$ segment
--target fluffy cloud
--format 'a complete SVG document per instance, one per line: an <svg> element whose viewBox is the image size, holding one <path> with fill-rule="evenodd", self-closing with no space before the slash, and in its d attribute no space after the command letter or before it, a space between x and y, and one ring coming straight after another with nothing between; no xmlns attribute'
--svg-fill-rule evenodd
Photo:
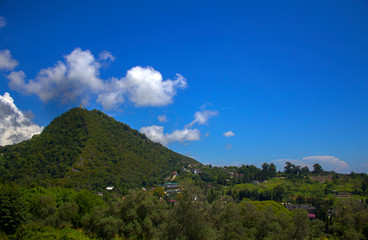
<svg viewBox="0 0 368 240"><path fill-rule="evenodd" d="M158 142L164 145L167 145L168 143L167 137L164 134L164 127L162 126L158 126L154 125L152 126L148 126L140 128L140 132L144 134L151 140L155 142Z"/></svg>
<svg viewBox="0 0 368 240"><path fill-rule="evenodd" d="M167 118L166 115L162 115L158 116L158 119L161 123L166 122L167 122Z"/></svg>
<svg viewBox="0 0 368 240"><path fill-rule="evenodd" d="M2 28L6 26L7 24L7 23L6 19L2 16L0 16L0 28Z"/></svg>
<svg viewBox="0 0 368 240"><path fill-rule="evenodd" d="M31 138L35 134L40 134L43 128L33 123L24 113L20 111L14 103L13 98L8 94L10 93L5 93L2 97L0 94L0 144L2 146L20 142Z"/></svg>
<svg viewBox="0 0 368 240"><path fill-rule="evenodd" d="M228 131L224 133L223 136L228 137L236 136L235 135L235 133L231 131Z"/></svg>
<svg viewBox="0 0 368 240"><path fill-rule="evenodd" d="M140 132L144 134L150 139L155 142L158 142L165 146L169 143L172 142L176 142L195 141L200 140L200 131L197 129L190 129L176 130L170 134L166 133L164 133L164 127L160 126L152 125L154 126L141 127Z"/></svg>
<svg viewBox="0 0 368 240"><path fill-rule="evenodd" d="M186 88L187 84L185 78L178 73L175 79L163 80L162 74L151 67L134 67L127 71L126 77L119 78L112 78L108 80L104 80L99 77L100 73L100 68L115 59L110 52L103 51L97 60L89 50L84 51L79 48L77 48L68 55L64 56L64 61L59 61L52 67L40 70L34 80L26 80L26 75L23 71L13 72L8 75L9 85L12 89L28 94L33 94L38 95L41 100L45 102L52 100L59 101L63 103L80 101L85 105L91 97L97 97L97 101L106 109L114 108L125 102L125 99L129 99L136 107L151 106L165 106L172 103L178 89Z"/></svg>
<svg viewBox="0 0 368 240"><path fill-rule="evenodd" d="M163 80L162 74L151 67L145 67L137 66L127 71L126 77L119 79L114 78L107 84L103 93L99 94L97 101L101 103L106 108L112 108L124 101L124 96L128 97L130 101L134 103L136 107L148 106L152 106L156 107L169 105L173 102L173 98L176 94L178 89L186 88L187 84L185 78L179 74L177 74L175 79Z"/></svg>
<svg viewBox="0 0 368 240"><path fill-rule="evenodd" d="M189 124L185 126L188 128L189 128L193 126L194 124L198 123L200 125L207 124L208 119L213 116L216 116L218 113L218 111L202 110L204 111L197 111L194 116L194 120Z"/></svg>
<svg viewBox="0 0 368 240"><path fill-rule="evenodd" d="M98 77L99 73L99 64L89 50L83 52L80 48L76 48L71 54L64 56L65 62L58 61L55 66L40 71L34 80L30 80L26 83L26 76L23 71L13 72L8 75L9 83L9 87L15 90L28 94L33 94L38 95L41 100L45 102L52 100L58 100L64 103L76 101L78 98L87 99L89 98L89 93L98 93L104 86L103 81Z"/></svg>
<svg viewBox="0 0 368 240"><path fill-rule="evenodd" d="M176 130L170 134L169 133L168 138L169 142L180 141L178 142L191 141L195 141L200 140L200 131L197 129L184 129L182 130Z"/></svg>
<svg viewBox="0 0 368 240"><path fill-rule="evenodd" d="M343 161L336 157L332 156L310 156L300 159L282 159L276 160L273 162L277 163L279 170L283 170L284 167L286 162L290 162L297 166L301 166L302 167L306 166L311 170L313 170L313 166L315 163L319 163L322 167L324 170L331 171L342 172L346 172L350 169L349 168L348 164L344 161Z"/></svg>
<svg viewBox="0 0 368 240"><path fill-rule="evenodd" d="M195 141L200 140L201 135L199 129L189 129L196 123L201 125L206 124L209 118L218 114L218 111L201 110L203 111L197 111L194 116L194 120L189 124L185 125L184 129L180 130L176 130L169 134L164 132L164 128L161 126L152 125L154 126L141 127L140 132L145 134L148 138L155 142L159 142L164 145L166 145L171 142L176 142ZM158 116L159 122L163 122L167 121L166 117L166 115ZM209 137L209 131L203 136L205 137Z"/></svg>
<svg viewBox="0 0 368 240"><path fill-rule="evenodd" d="M0 70L12 70L18 65L18 61L12 58L11 53L9 50L5 49L5 50L0 51ZM1 20L0 23L1 25Z"/></svg>

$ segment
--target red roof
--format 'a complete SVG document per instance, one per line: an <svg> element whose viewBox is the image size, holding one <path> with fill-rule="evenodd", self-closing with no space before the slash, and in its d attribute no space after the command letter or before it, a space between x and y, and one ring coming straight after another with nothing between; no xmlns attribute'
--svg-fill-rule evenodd
<svg viewBox="0 0 368 240"><path fill-rule="evenodd" d="M316 218L316 215L314 214L308 214L308 218Z"/></svg>

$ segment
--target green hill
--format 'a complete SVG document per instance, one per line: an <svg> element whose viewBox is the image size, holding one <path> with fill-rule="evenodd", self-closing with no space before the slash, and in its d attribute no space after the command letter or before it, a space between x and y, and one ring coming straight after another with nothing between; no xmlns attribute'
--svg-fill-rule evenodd
<svg viewBox="0 0 368 240"><path fill-rule="evenodd" d="M81 108L74 108L53 120L40 135L36 135L32 139L13 145L0 148L0 182L14 182L24 185L62 186L67 187L95 189L102 189L108 186L114 186L118 188L126 188L151 185L159 181L169 172L196 161L167 149L160 144L152 142L146 136L131 128L127 125L117 121L98 110L89 111Z"/></svg>

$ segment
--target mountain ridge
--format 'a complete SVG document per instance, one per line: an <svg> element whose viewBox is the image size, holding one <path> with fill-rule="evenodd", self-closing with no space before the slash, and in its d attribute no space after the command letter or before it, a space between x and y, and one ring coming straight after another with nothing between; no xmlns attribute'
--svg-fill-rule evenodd
<svg viewBox="0 0 368 240"><path fill-rule="evenodd" d="M62 186L78 188L101 189L111 185L126 189L128 188L153 185L158 182L168 173L188 164L198 162L190 158L177 153L150 140L143 134L123 123L119 122L100 111L96 110L91 111L80 108L73 108L55 119L46 127L41 134L34 136L29 140L13 145L0 147L0 181L5 182L15 182L26 185L33 183L43 185Z"/></svg>

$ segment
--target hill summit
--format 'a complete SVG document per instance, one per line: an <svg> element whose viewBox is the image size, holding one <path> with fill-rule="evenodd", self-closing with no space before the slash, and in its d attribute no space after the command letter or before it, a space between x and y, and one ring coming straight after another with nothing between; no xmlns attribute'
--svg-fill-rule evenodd
<svg viewBox="0 0 368 240"><path fill-rule="evenodd" d="M185 165L198 162L190 158L179 154L162 146L161 144L152 142L143 134L97 110L90 111L82 108L73 108L55 119L46 127L40 135L36 135L29 140L13 145L0 148L0 181L5 182L14 182L26 185L35 184L93 189L101 189L107 186L114 186L120 188L147 186L154 184L171 171L178 169Z"/></svg>

